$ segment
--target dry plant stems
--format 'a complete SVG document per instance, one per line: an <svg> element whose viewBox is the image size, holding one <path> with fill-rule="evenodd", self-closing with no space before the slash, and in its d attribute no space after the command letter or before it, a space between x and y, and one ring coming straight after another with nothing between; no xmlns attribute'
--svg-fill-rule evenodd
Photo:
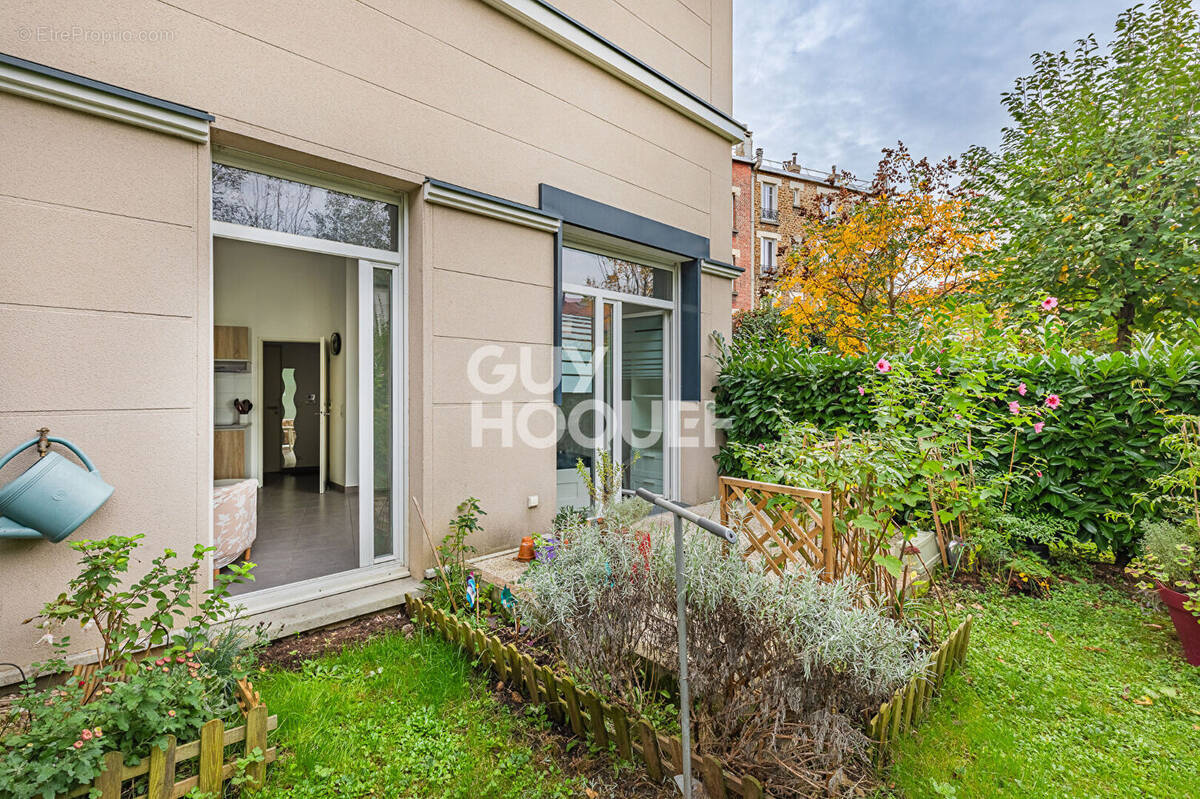
<svg viewBox="0 0 1200 799"><path fill-rule="evenodd" d="M454 593L451 586L442 561L438 553L438 548L433 541L427 524L421 508L415 496L411 496L411 500L417 512L426 540L430 547L434 557L438 572L441 577L447 591L447 595L451 604L452 610L457 614L457 607L454 598Z"/></svg>
<svg viewBox="0 0 1200 799"><path fill-rule="evenodd" d="M869 755L872 744L860 730L863 719L888 693L924 668L917 656L916 633L862 602L863 587L853 578L824 583L816 574L787 574L781 579L761 573L736 552L726 553L721 541L697 535L687 537L685 560L689 630L689 671L694 703L695 740L701 753L715 755L734 770L745 769L771 785L775 797L841 795L870 775ZM532 565L522 579L531 627L552 637L567 664L584 680L632 703L651 689L646 664L672 664L677 658L674 604L673 544L667 536L649 536L582 526L569 532L571 546L558 550L552 559Z"/></svg>

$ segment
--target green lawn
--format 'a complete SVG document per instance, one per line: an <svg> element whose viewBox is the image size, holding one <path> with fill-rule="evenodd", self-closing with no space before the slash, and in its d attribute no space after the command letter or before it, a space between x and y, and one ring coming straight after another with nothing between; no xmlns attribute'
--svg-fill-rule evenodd
<svg viewBox="0 0 1200 799"><path fill-rule="evenodd" d="M350 797L543 798L583 795L584 779L563 774L546 745L531 743L538 720L516 715L494 698L484 680L473 673L465 659L443 642L417 635L410 639L396 633L371 640L363 646L308 662L300 672L270 671L257 675L254 683L281 724L273 740L286 749L283 759L270 768L264 799L294 799Z"/></svg>
<svg viewBox="0 0 1200 799"><path fill-rule="evenodd" d="M893 768L884 776L897 796L984 799L988 797L1200 797L1200 669L1184 664L1166 614L1146 611L1111 588L1090 584L1057 586L1050 600L963 591L958 598L976 615L966 668L948 679L945 692L919 729L900 743Z"/></svg>

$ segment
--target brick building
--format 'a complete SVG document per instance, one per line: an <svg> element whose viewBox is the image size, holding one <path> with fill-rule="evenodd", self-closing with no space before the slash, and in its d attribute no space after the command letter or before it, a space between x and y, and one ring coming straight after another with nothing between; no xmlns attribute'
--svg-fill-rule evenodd
<svg viewBox="0 0 1200 799"><path fill-rule="evenodd" d="M829 174L801 166L795 152L789 161L773 161L765 159L761 148L754 148L751 136L748 132L744 141L734 147L732 159L733 225L733 264L746 269L734 282L733 311L756 308L763 295L770 291L779 269L792 249L800 240L804 210L812 207L812 202L817 195L836 191L829 183Z"/></svg>
<svg viewBox="0 0 1200 799"><path fill-rule="evenodd" d="M753 307L755 295L754 281L755 273L753 268L755 240L754 235L755 226L754 219L755 204L754 199L754 159L735 154L733 158L732 183L733 224L732 237L732 262L735 266L744 267L744 271L734 280L733 293L733 310L748 310Z"/></svg>

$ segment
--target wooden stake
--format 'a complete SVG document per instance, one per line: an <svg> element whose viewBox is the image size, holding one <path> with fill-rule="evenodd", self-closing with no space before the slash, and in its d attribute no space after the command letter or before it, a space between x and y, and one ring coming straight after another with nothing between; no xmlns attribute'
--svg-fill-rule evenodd
<svg viewBox="0 0 1200 799"><path fill-rule="evenodd" d="M421 508L415 496L411 496L411 500L417 512L425 536L430 546L441 577L447 590L448 595L453 611L457 614L457 608L453 590L450 584L436 546L434 544L427 524Z"/></svg>

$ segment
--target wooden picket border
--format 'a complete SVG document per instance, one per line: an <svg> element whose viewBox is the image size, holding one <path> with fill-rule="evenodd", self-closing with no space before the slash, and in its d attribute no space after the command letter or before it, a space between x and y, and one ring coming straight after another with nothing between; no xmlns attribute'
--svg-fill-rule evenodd
<svg viewBox="0 0 1200 799"><path fill-rule="evenodd" d="M891 745L901 735L914 727L927 713L934 695L939 692L946 676L959 667L965 660L973 618L969 614L965 619L929 658L925 669L895 691L891 699L880 705L880 709L867 723L867 733L877 745L876 762L881 764L886 758Z"/></svg>
<svg viewBox="0 0 1200 799"><path fill-rule="evenodd" d="M264 783L267 764L277 759L277 748L268 746L268 732L278 728L278 716L268 716L266 706L248 681L242 680L237 683L237 701L244 714L244 725L226 729L221 719L212 719L202 726L198 740L178 745L174 735L167 736L166 746L151 748L149 755L136 766L125 766L126 753L109 751L104 757L104 770L91 784L81 786L59 797L65 799L88 795L93 790L99 789L99 799L121 799L124 783L146 775L146 790L135 795L134 799L178 799L196 788L203 792L219 796L223 795L225 782L234 775L238 754L249 757L257 747L262 753L263 761L250 764L245 771L250 780L241 787L244 793L257 792ZM176 781L178 764L198 758L195 775ZM224 747L244 742L243 752L235 754L227 761Z"/></svg>
<svg viewBox="0 0 1200 799"><path fill-rule="evenodd" d="M569 677L558 675L550 668L536 664L528 654L521 653L513 646L427 604L417 597L406 595L408 614L414 622L437 633L475 659L482 668L489 669L530 702L545 705L551 719L566 726L578 737L592 740L598 747L607 748L612 743L621 759L644 765L651 778L659 781L682 772L682 746L679 736L668 736L658 731L644 718L630 717L624 709L611 705L595 692L579 686ZM704 785L708 796L750 799L771 799L756 777L731 773L716 758L693 752L692 758L693 772Z"/></svg>

